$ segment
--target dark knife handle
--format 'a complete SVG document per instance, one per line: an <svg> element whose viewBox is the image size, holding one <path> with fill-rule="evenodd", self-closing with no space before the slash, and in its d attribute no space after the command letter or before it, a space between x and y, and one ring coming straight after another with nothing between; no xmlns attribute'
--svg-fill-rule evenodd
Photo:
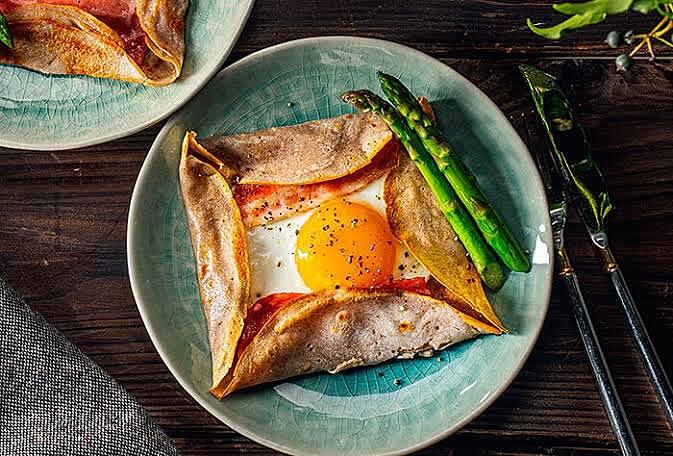
<svg viewBox="0 0 673 456"><path fill-rule="evenodd" d="M599 391L603 401L605 409L615 435L617 439L623 455L628 456L635 456L640 455L639 449L621 402L606 360L601 347L580 287L578 279L571 265L566 250L562 247L557 253L560 265L560 274L567 288L572 313L574 317L590 363L596 379Z"/></svg>
<svg viewBox="0 0 673 456"><path fill-rule="evenodd" d="M638 309L619 266L611 252L610 247L606 245L605 249L600 249L604 267L611 279L626 317L627 323L646 370L658 395L661 404L671 427L673 427L673 390L660 360L655 350Z"/></svg>

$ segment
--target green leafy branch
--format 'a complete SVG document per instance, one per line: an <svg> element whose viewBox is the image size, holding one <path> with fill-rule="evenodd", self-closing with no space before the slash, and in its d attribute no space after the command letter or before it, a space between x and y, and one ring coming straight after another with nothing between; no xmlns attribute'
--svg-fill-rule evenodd
<svg viewBox="0 0 673 456"><path fill-rule="evenodd" d="M619 55L616 60L617 68L621 70L626 70L632 65L634 56L643 49L647 51L651 59L655 58L654 43L673 48L673 37L665 37L673 28L673 0L593 0L579 3L561 3L553 4L554 10L569 17L558 24L548 27L539 27L534 24L531 19L527 19L527 24L531 31L540 36L552 40L557 40L574 30L599 23L604 21L608 16L622 14L631 10L643 14L658 13L662 18L658 24L649 32L644 34L636 34L629 32L622 34L615 31L609 33L605 42L615 49L623 43L634 46L630 52Z"/></svg>

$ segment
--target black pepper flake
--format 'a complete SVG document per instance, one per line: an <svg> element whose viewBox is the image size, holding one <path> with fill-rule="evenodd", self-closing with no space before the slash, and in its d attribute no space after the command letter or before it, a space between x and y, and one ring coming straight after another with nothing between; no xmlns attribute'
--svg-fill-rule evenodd
<svg viewBox="0 0 673 456"><path fill-rule="evenodd" d="M325 231L329 230L329 225L325 225L322 227L323 231Z"/></svg>
<svg viewBox="0 0 673 456"><path fill-rule="evenodd" d="M278 268L281 267L282 263L281 261L278 261L277 266Z"/></svg>
<svg viewBox="0 0 673 456"><path fill-rule="evenodd" d="M299 234L299 230L297 229L295 229L295 235L298 235Z"/></svg>
<svg viewBox="0 0 673 456"><path fill-rule="evenodd" d="M256 293L256 295L255 295L257 299L261 298L261 293Z"/></svg>
<svg viewBox="0 0 673 456"><path fill-rule="evenodd" d="M337 290L341 289L340 288L340 285L338 284L336 284L334 288Z"/></svg>
<svg viewBox="0 0 673 456"><path fill-rule="evenodd" d="M405 251L404 253L404 257L407 258L409 257L409 252Z"/></svg>
<svg viewBox="0 0 673 456"><path fill-rule="evenodd" d="M400 264L398 267L399 270L402 271L406 268L405 267L403 264Z"/></svg>
<svg viewBox="0 0 673 456"><path fill-rule="evenodd" d="M371 244L373 245L370 245L369 250L372 251L375 249L375 244Z"/></svg>
<svg viewBox="0 0 673 456"><path fill-rule="evenodd" d="M352 264L354 257L353 255L349 255L348 258L348 263L351 264Z"/></svg>

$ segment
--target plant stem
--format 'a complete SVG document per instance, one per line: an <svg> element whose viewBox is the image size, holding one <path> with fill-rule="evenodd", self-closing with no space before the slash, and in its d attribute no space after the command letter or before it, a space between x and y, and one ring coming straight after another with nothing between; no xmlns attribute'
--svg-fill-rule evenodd
<svg viewBox="0 0 673 456"><path fill-rule="evenodd" d="M655 36L654 38L666 45L672 48L673 48L673 43L665 39L658 36Z"/></svg>
<svg viewBox="0 0 673 456"><path fill-rule="evenodd" d="M655 57L654 50L652 44L652 40L653 38L665 43L665 44L670 45L666 40L660 37L672 29L673 29L673 21L668 17L664 17L660 21L650 32L644 35L637 35L641 40L629 54L630 58L634 56L646 45L652 61ZM671 6L667 4L663 6L667 11L671 11Z"/></svg>

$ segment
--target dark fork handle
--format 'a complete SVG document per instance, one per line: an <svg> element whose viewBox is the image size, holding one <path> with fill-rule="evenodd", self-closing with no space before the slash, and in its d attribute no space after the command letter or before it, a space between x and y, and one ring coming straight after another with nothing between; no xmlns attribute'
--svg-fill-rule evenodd
<svg viewBox="0 0 673 456"><path fill-rule="evenodd" d="M620 301L631 333L641 357L645 368L654 386L670 426L673 427L673 391L662 364L656 352L634 300L619 266L608 245L604 249L600 249L604 266L611 279Z"/></svg>
<svg viewBox="0 0 673 456"><path fill-rule="evenodd" d="M557 250L560 266L560 274L567 288L570 300L571 310L574 317L590 363L596 379L598 388L604 404L605 409L615 435L617 439L623 455L628 456L635 456L640 455L639 449L624 410L606 360L602 350L580 287L578 279L571 265L565 247Z"/></svg>

